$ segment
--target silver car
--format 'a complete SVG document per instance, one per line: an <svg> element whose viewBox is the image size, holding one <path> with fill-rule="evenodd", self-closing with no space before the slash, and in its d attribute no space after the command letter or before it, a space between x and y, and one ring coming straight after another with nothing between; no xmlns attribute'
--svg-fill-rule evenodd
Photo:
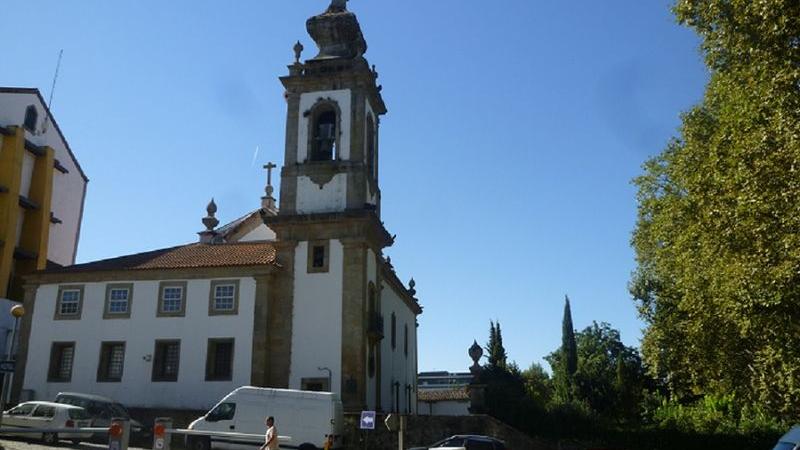
<svg viewBox="0 0 800 450"><path fill-rule="evenodd" d="M32 401L23 403L3 413L2 421L4 426L10 428L62 429L71 428L86 428L91 426L91 419L87 411L80 407L50 402L38 401ZM31 432L33 433L14 434L14 436L25 437L40 439L48 446L55 446L62 439L70 440L75 445L91 437L93 433L47 432Z"/></svg>

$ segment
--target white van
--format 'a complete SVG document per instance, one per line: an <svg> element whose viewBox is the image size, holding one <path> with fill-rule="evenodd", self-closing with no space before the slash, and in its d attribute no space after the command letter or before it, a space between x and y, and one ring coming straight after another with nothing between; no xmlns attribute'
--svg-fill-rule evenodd
<svg viewBox="0 0 800 450"><path fill-rule="evenodd" d="M332 393L249 387L240 387L226 396L209 412L189 425L189 430L215 432L221 434L205 436L187 436L187 447L191 450L207 450L214 448L237 450L256 450L264 443L265 425L265 418L273 415L279 436L290 438L279 440L280 448L285 449L313 450L322 448L330 435L333 440L333 448L341 448L344 423L343 408L338 395Z"/></svg>

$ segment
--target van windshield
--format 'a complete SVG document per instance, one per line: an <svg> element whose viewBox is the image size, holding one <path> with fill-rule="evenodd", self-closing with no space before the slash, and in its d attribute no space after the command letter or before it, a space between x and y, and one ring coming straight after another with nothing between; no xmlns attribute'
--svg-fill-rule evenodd
<svg viewBox="0 0 800 450"><path fill-rule="evenodd" d="M236 403L221 403L208 413L206 417L206 421L211 422L215 422L225 420L231 420L234 418L236 407Z"/></svg>

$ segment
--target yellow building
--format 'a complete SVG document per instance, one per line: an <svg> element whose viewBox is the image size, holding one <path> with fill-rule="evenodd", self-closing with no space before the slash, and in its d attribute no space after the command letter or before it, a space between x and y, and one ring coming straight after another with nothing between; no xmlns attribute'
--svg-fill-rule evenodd
<svg viewBox="0 0 800 450"><path fill-rule="evenodd" d="M75 261L88 180L55 121L38 89L0 87L0 298L22 301L22 276L51 265L72 265Z"/></svg>

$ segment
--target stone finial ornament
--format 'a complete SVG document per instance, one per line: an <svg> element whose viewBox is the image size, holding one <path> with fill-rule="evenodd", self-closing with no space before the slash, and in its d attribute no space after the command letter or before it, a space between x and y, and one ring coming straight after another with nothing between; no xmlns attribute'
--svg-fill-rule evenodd
<svg viewBox="0 0 800 450"><path fill-rule="evenodd" d="M295 56L295 64L300 64L300 60L304 47L300 41L298 40L294 46L293 49Z"/></svg>
<svg viewBox="0 0 800 450"><path fill-rule="evenodd" d="M219 223L219 220L214 217L217 211L217 206L213 198L212 198L206 209L208 215L202 219L202 223L207 227L207 231L213 231Z"/></svg>
<svg viewBox="0 0 800 450"><path fill-rule="evenodd" d="M346 0L333 0L327 10L323 13L309 18L306 24L307 30L319 49L319 54L310 61L341 58L346 59L354 59L363 56L367 50L367 45L355 14L347 11Z"/></svg>
<svg viewBox="0 0 800 450"><path fill-rule="evenodd" d="M413 297L415 296L417 292L415 288L416 284L414 278L410 278L412 279L409 282L409 291L408 289L409 294Z"/></svg>
<svg viewBox="0 0 800 450"><path fill-rule="evenodd" d="M212 198L206 209L208 215L202 219L202 222L207 229L199 233L200 239L200 243L207 244L211 244L215 243L215 239L217 236L215 229L219 224L219 220L215 216L217 210L217 206L213 198Z"/></svg>
<svg viewBox="0 0 800 450"><path fill-rule="evenodd" d="M474 375L472 376L476 376L481 372L481 367L479 363L480 358L483 356L483 350L481 346L475 340L474 342L468 351L469 357L473 360L474 364L470 368L470 372Z"/></svg>
<svg viewBox="0 0 800 450"><path fill-rule="evenodd" d="M327 12L342 12L347 10L347 1L349 0L332 0L331 4L330 5L327 10Z"/></svg>

